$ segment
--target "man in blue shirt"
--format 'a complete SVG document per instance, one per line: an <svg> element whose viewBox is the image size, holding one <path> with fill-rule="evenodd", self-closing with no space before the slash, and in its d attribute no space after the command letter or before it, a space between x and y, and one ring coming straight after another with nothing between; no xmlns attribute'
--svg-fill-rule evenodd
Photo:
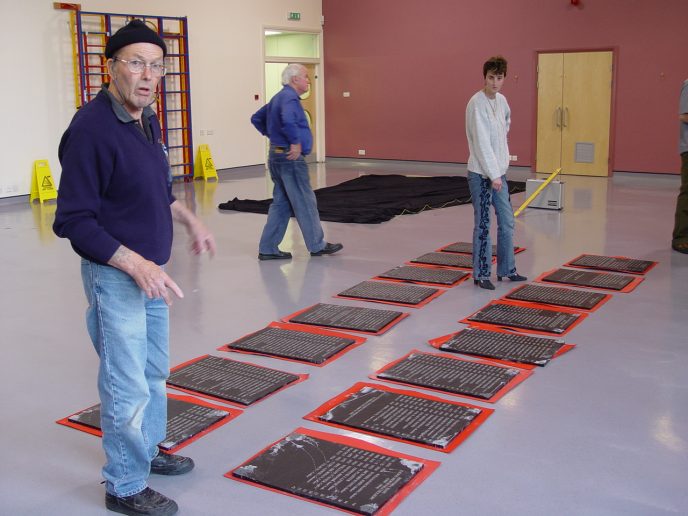
<svg viewBox="0 0 688 516"><path fill-rule="evenodd" d="M311 257L336 253L344 247L341 243L326 243L319 217L316 198L310 183L307 166L304 157L311 152L313 141L309 125L300 101L299 96L308 91L310 83L306 68L299 64L289 64L282 73L283 89L279 92L264 106L251 117L251 122L261 134L269 137L270 145L268 164L273 184L273 200L270 206L267 221L260 240L258 259L263 260L288 259L292 257L291 253L282 251L278 247L284 236L291 216L295 215Z"/></svg>
<svg viewBox="0 0 688 516"><path fill-rule="evenodd" d="M89 306L86 312L87 329L100 360L98 376L102 437L106 460L102 471L105 479L105 504L108 509L125 514L172 515L178 510L176 502L147 487L148 474L176 475L189 472L195 465L189 457L159 453L157 445L166 438L167 415L166 380L169 374L169 306L173 294L183 298L183 292L163 268L171 255L173 220L184 224L192 241L192 249L195 254L215 251L214 238L201 221L172 195L170 168L157 117L150 106L155 102L157 86L165 72L164 58L167 50L163 39L139 20L133 20L110 37L105 48L110 83L104 85L96 97L77 112L60 142L59 155L62 168L54 230L58 236L67 238L81 259L82 280Z"/></svg>

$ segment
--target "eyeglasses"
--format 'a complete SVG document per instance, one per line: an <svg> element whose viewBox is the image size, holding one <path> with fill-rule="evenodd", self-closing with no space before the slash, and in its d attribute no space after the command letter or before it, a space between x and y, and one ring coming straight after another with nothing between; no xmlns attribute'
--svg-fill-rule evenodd
<svg viewBox="0 0 688 516"><path fill-rule="evenodd" d="M139 74L144 72L145 68L149 68L153 76L158 77L164 76L166 73L166 67L164 64L156 63L147 64L142 61L136 60L125 60L114 56L113 61L118 61L122 62L126 64L130 72L135 74Z"/></svg>

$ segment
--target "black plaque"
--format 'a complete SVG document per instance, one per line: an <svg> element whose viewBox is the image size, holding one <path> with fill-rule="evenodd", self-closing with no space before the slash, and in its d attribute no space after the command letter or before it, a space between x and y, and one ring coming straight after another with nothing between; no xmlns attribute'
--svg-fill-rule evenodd
<svg viewBox="0 0 688 516"><path fill-rule="evenodd" d="M587 287L621 291L636 279L627 275L610 273L560 268L543 277L541 281L582 286Z"/></svg>
<svg viewBox="0 0 688 516"><path fill-rule="evenodd" d="M446 246L441 249L442 252L449 252L465 254L472 254L473 250L473 244L469 242L456 242ZM495 256L496 254L496 246L492 244L492 255Z"/></svg>
<svg viewBox="0 0 688 516"><path fill-rule="evenodd" d="M443 253L452 253L469 254L473 254L473 244L470 242L455 242L452 244L447 245L440 249ZM497 256L497 246L493 244L492 249L492 256ZM518 252L520 248L515 246L514 247L514 253Z"/></svg>
<svg viewBox="0 0 688 516"><path fill-rule="evenodd" d="M418 305L440 290L430 287L389 282L377 281L364 281L338 294L339 296L356 298L360 299L401 303L412 305Z"/></svg>
<svg viewBox="0 0 688 516"><path fill-rule="evenodd" d="M157 445L164 450L171 450L205 430L214 424L231 415L228 411L218 409L171 398L168 398L167 424L166 439Z"/></svg>
<svg viewBox="0 0 688 516"><path fill-rule="evenodd" d="M470 274L467 272L459 271L451 269L409 266L400 266L379 275L379 277L393 279L415 282L421 282L442 285L454 285Z"/></svg>
<svg viewBox="0 0 688 516"><path fill-rule="evenodd" d="M379 378L392 380L410 384L483 399L490 399L520 373L517 369L461 360L424 353L411 353L410 355L378 374Z"/></svg>
<svg viewBox="0 0 688 516"><path fill-rule="evenodd" d="M410 261L413 263L417 263L437 265L448 266L471 269L473 268L472 256L462 254L439 252L430 252Z"/></svg>
<svg viewBox="0 0 688 516"><path fill-rule="evenodd" d="M100 416L100 404L97 404L78 413L68 417L68 421L99 430L101 429Z"/></svg>
<svg viewBox="0 0 688 516"><path fill-rule="evenodd" d="M357 392L353 393L338 405L319 417L321 420L397 438L420 443L444 449L483 411L478 408L427 399L417 396L405 395L365 386Z"/></svg>
<svg viewBox="0 0 688 516"><path fill-rule="evenodd" d="M468 242L456 242L446 246L441 249L441 252L445 252L467 254L472 255L473 251L473 244ZM491 248L491 252L492 256L497 256L497 246L492 244ZM518 252L519 248L515 246L514 248L514 252Z"/></svg>
<svg viewBox="0 0 688 516"><path fill-rule="evenodd" d="M377 333L402 316L404 312L376 309L320 303L290 319L290 322L303 324L329 327Z"/></svg>
<svg viewBox="0 0 688 516"><path fill-rule="evenodd" d="M653 266L655 262L651 261L627 258L621 258L605 256L584 254L569 263L568 265L620 272L627 272L639 274L644 274L649 268Z"/></svg>
<svg viewBox="0 0 688 516"><path fill-rule="evenodd" d="M425 464L294 432L232 472L233 476L316 501L360 514L373 515L422 470Z"/></svg>
<svg viewBox="0 0 688 516"><path fill-rule="evenodd" d="M577 321L580 315L552 310L518 306L499 303L493 303L480 310L467 318L469 321L541 331L559 334L563 333Z"/></svg>
<svg viewBox="0 0 688 516"><path fill-rule="evenodd" d="M594 308L606 298L608 294L599 293L560 287L527 284L506 295L506 299L511 299L524 301L589 310Z"/></svg>
<svg viewBox="0 0 688 516"><path fill-rule="evenodd" d="M207 429L214 424L231 415L229 411L222 410L173 398L167 398L167 423L165 440L157 445L162 449L168 451L173 449ZM69 421L100 430L100 403L68 418Z"/></svg>
<svg viewBox="0 0 688 516"><path fill-rule="evenodd" d="M497 332L482 329L468 328L457 333L441 345L439 350L498 359L541 366L546 365L563 346L564 342L560 340L509 333Z"/></svg>
<svg viewBox="0 0 688 516"><path fill-rule="evenodd" d="M211 356L206 357L177 369L170 374L168 381L170 385L244 405L249 405L284 387L289 384L300 380L299 376L281 371L227 359Z"/></svg>
<svg viewBox="0 0 688 516"><path fill-rule="evenodd" d="M269 355L303 361L316 364L321 364L344 349L356 342L354 339L318 334L290 329L268 327L235 341L225 346L229 349L254 352Z"/></svg>

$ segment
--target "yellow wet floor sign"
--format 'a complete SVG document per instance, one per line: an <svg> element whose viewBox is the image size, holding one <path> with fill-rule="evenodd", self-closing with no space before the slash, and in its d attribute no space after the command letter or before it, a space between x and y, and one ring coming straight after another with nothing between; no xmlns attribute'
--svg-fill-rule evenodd
<svg viewBox="0 0 688 516"><path fill-rule="evenodd" d="M194 169L194 179L203 179L206 181L210 178L218 179L217 172L213 163L209 145L205 144L201 144L199 147Z"/></svg>
<svg viewBox="0 0 688 516"><path fill-rule="evenodd" d="M49 165L47 160L34 160L30 197L30 204L37 198L42 204L45 200L56 199L57 197L57 193L51 173Z"/></svg>

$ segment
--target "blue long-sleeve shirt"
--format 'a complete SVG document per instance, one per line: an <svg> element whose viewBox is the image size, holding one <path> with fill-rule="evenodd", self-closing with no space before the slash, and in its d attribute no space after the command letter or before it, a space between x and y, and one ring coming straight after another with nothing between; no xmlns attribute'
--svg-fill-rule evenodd
<svg viewBox="0 0 688 516"><path fill-rule="evenodd" d="M272 99L251 117L251 122L260 133L268 137L272 145L288 147L293 144L301 144L303 156L311 153L313 143L311 131L297 92L290 85L285 85Z"/></svg>
<svg viewBox="0 0 688 516"><path fill-rule="evenodd" d="M152 138L149 140L134 120L112 103L106 90L102 90L96 97L77 112L61 140L58 153L62 168L55 221L53 227L58 236L68 238L75 251L84 258L103 264L107 263L119 246L123 245L159 265L166 263L170 257L172 241L172 218L170 204L176 199L172 196L168 162L162 140L160 127L154 112L147 108L142 115L148 119Z"/></svg>

